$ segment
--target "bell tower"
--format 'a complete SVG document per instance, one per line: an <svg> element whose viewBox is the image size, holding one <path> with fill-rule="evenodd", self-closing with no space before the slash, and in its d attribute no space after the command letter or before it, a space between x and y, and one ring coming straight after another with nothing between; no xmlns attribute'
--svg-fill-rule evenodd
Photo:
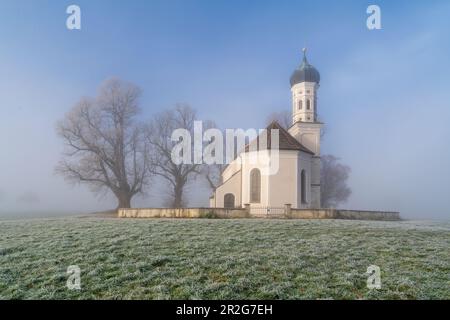
<svg viewBox="0 0 450 320"><path fill-rule="evenodd" d="M292 99L292 113L293 123L288 131L294 137L304 146L314 153L311 169L311 207L320 208L320 142L322 123L318 121L317 114L317 93L319 88L320 78L320 74L308 61L306 55L306 47L303 50L303 57L301 65L294 71L290 79Z"/></svg>
<svg viewBox="0 0 450 320"><path fill-rule="evenodd" d="M306 56L306 47L303 50L303 58L302 63L294 73L291 78L292 109L293 115L293 124L298 121L307 122L313 122L317 121L317 91L319 87L320 76L317 70L313 66L308 63Z"/></svg>

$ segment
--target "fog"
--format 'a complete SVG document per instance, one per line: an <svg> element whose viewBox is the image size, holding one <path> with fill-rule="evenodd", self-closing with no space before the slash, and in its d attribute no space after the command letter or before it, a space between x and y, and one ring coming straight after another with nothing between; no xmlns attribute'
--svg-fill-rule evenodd
<svg viewBox="0 0 450 320"><path fill-rule="evenodd" d="M207 2L197 3L198 7L181 10L183 2L148 4L144 2L106 6L79 1L86 18L81 31L67 31L64 26L65 7L51 3L46 7L18 1L0 10L0 53L0 216L48 216L84 213L112 209L117 202L109 193L98 197L85 186L69 184L53 171L63 151L62 141L56 136L55 125L82 96L94 96L102 81L115 75L140 86L143 93L141 103L143 120L179 102L185 102L197 109L201 118L214 120L221 128L262 128L267 115L273 111L290 110L289 75L301 61L300 47L309 46L308 60L321 72L318 106L320 116L327 125L321 153L335 155L352 168L349 184L352 190L351 197L343 208L400 211L402 217L414 219L450 219L450 200L448 196L450 119L450 42L449 3L443 2L408 5L404 8L382 3L383 30L369 32L365 27L365 6L347 4L323 10L324 3L299 9L302 24L298 25L289 6L270 1L258 8L244 8L237 13L232 4L220 6L220 10ZM133 206L161 206L166 193L163 182L155 179L144 196L134 199ZM189 205L207 206L210 193L205 182L199 181L189 189ZM328 25L329 21L335 21L332 29Z"/></svg>

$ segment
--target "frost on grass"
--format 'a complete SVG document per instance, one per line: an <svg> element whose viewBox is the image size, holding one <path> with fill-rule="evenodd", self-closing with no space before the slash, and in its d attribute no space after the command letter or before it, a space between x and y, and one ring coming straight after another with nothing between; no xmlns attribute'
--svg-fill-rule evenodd
<svg viewBox="0 0 450 320"><path fill-rule="evenodd" d="M138 299L446 299L450 299L450 225L416 221L400 222L375 222L332 220L200 220L129 219L68 218L62 219L11 221L0 222L0 299ZM381 269L382 289L369 291L366 286L368 265L378 265ZM81 290L68 290L66 286L68 265L78 265L81 269Z"/></svg>

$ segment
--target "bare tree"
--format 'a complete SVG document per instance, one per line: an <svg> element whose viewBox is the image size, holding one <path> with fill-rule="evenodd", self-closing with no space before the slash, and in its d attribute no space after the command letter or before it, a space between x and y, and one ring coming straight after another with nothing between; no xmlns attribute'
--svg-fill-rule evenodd
<svg viewBox="0 0 450 320"><path fill-rule="evenodd" d="M346 202L351 194L351 189L348 187L347 182L351 170L348 166L338 163L339 159L331 155L325 155L321 157L321 199L322 207L327 208L332 207L336 207L340 204Z"/></svg>
<svg viewBox="0 0 450 320"><path fill-rule="evenodd" d="M279 112L274 112L269 115L266 120L266 125L268 125L274 121L277 121L283 128L287 130L292 124L292 115L288 110L284 110Z"/></svg>
<svg viewBox="0 0 450 320"><path fill-rule="evenodd" d="M209 165L205 165L203 170L205 178L208 182L208 186L214 191L219 186L222 184L222 172L226 166L227 165L221 164L211 164Z"/></svg>
<svg viewBox="0 0 450 320"><path fill-rule="evenodd" d="M94 99L83 98L57 125L57 133L64 140L66 147L63 157L55 170L70 181L77 183L87 183L94 192L112 192L118 200L118 208L129 208L134 195L141 193L149 182L150 174L148 166L148 144L144 138L142 125L136 122L136 117L139 113L138 99L140 95L140 89L132 84L114 78L104 82L99 91L98 96Z"/></svg>
<svg viewBox="0 0 450 320"><path fill-rule="evenodd" d="M151 147L151 153L150 157L151 163L151 172L165 179L170 184L170 195L169 206L177 208L187 205L187 201L185 197L185 189L189 182L195 179L202 171L202 164L192 162L190 163L177 163L172 160L172 150L179 141L172 141L172 133L177 129L184 129L188 131L193 138L194 123L197 119L196 111L187 105L178 104L172 109L163 112L156 115L150 122L147 127L146 134L147 140ZM194 150L194 139L191 140L192 150ZM203 125L203 129L207 129L208 126Z"/></svg>

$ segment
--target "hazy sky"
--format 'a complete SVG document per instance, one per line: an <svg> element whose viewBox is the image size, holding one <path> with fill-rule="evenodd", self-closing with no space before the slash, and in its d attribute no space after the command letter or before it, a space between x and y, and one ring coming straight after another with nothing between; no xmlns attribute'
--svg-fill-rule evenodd
<svg viewBox="0 0 450 320"><path fill-rule="evenodd" d="M328 127L321 152L333 154L352 167L350 182L353 193L346 207L363 209L398 210L407 218L450 218L449 182L450 178L450 125L450 1L233 1L227 0L183 1L43 1L1 0L0 8L0 213L39 212L74 212L99 210L115 207L115 201L109 197L97 198L84 186L71 186L53 172L62 150L62 143L55 135L55 124L81 97L94 95L100 83L113 75L138 84L143 90L142 102L143 118L183 101L197 109L202 119L214 119L221 128L262 127L268 114L273 111L290 110L290 75L301 59L301 47L308 47L309 60L322 73L317 110ZM66 30L66 7L71 4L80 5L82 14L82 31ZM379 4L382 15L382 30L369 31L366 27L366 9L369 4ZM193 205L206 204L209 194L198 192ZM156 205L155 196L137 200L136 205Z"/></svg>

